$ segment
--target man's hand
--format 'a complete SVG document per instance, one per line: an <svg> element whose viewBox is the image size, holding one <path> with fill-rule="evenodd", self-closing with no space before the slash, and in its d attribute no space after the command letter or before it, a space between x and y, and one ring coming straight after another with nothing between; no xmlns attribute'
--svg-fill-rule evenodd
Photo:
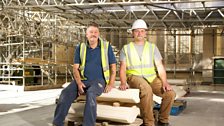
<svg viewBox="0 0 224 126"><path fill-rule="evenodd" d="M84 88L86 88L86 87L83 82L80 82L77 84L78 86L79 95L84 94Z"/></svg>
<svg viewBox="0 0 224 126"><path fill-rule="evenodd" d="M126 84L120 84L119 89L121 90L125 90L129 88L130 87Z"/></svg>
<svg viewBox="0 0 224 126"><path fill-rule="evenodd" d="M107 85L106 86L104 90L104 93L107 93L111 91L112 89L113 87L114 89L114 86L109 84Z"/></svg>
<svg viewBox="0 0 224 126"><path fill-rule="evenodd" d="M170 91L173 90L171 86L168 82L164 83L163 84L163 89L166 93L166 91Z"/></svg>

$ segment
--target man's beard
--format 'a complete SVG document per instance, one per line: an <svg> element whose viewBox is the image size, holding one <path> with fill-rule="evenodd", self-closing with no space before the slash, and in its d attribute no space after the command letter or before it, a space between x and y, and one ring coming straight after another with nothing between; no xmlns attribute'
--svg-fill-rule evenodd
<svg viewBox="0 0 224 126"><path fill-rule="evenodd" d="M136 40L144 40L146 38L144 37L136 37Z"/></svg>

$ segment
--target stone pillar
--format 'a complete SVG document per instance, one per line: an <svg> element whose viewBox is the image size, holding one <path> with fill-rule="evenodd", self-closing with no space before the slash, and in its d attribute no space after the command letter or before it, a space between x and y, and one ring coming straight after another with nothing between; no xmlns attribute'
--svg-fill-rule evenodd
<svg viewBox="0 0 224 126"><path fill-rule="evenodd" d="M210 82L208 83L212 82L212 76L213 78L212 71L213 65L212 67L213 57L215 52L214 48L215 50L216 34L216 29L212 28L206 28L205 30L204 28L203 39L203 53L202 66L203 64L202 68L203 70L202 72L203 82Z"/></svg>
<svg viewBox="0 0 224 126"><path fill-rule="evenodd" d="M224 54L224 42L223 44L224 40L224 37L221 35L222 29L217 29L217 37L216 35L217 39L215 46L215 56L223 56Z"/></svg>

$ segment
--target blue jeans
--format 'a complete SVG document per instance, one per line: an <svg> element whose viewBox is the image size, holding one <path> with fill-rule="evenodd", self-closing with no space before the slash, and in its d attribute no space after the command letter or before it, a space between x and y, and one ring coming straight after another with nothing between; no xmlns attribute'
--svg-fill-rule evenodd
<svg viewBox="0 0 224 126"><path fill-rule="evenodd" d="M86 102L84 111L83 124L81 125L86 126L95 126L96 119L97 115L96 114L97 108L96 97L102 94L104 90L105 86L105 80L99 79L100 80L87 81L83 81L86 87L84 90L86 95ZM54 116L53 123L54 124L57 126L64 126L64 122L66 115L67 117L68 111L69 109L74 100L77 99L78 95L78 87L75 80L74 80L64 89L63 89L59 98L59 100L57 104Z"/></svg>

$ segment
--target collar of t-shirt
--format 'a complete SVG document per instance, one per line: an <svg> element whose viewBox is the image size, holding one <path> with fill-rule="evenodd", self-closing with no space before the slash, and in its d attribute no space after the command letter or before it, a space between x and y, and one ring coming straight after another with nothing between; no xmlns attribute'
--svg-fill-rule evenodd
<svg viewBox="0 0 224 126"><path fill-rule="evenodd" d="M134 43L134 46L137 52L140 59L141 60L144 47L144 45L138 45Z"/></svg>

